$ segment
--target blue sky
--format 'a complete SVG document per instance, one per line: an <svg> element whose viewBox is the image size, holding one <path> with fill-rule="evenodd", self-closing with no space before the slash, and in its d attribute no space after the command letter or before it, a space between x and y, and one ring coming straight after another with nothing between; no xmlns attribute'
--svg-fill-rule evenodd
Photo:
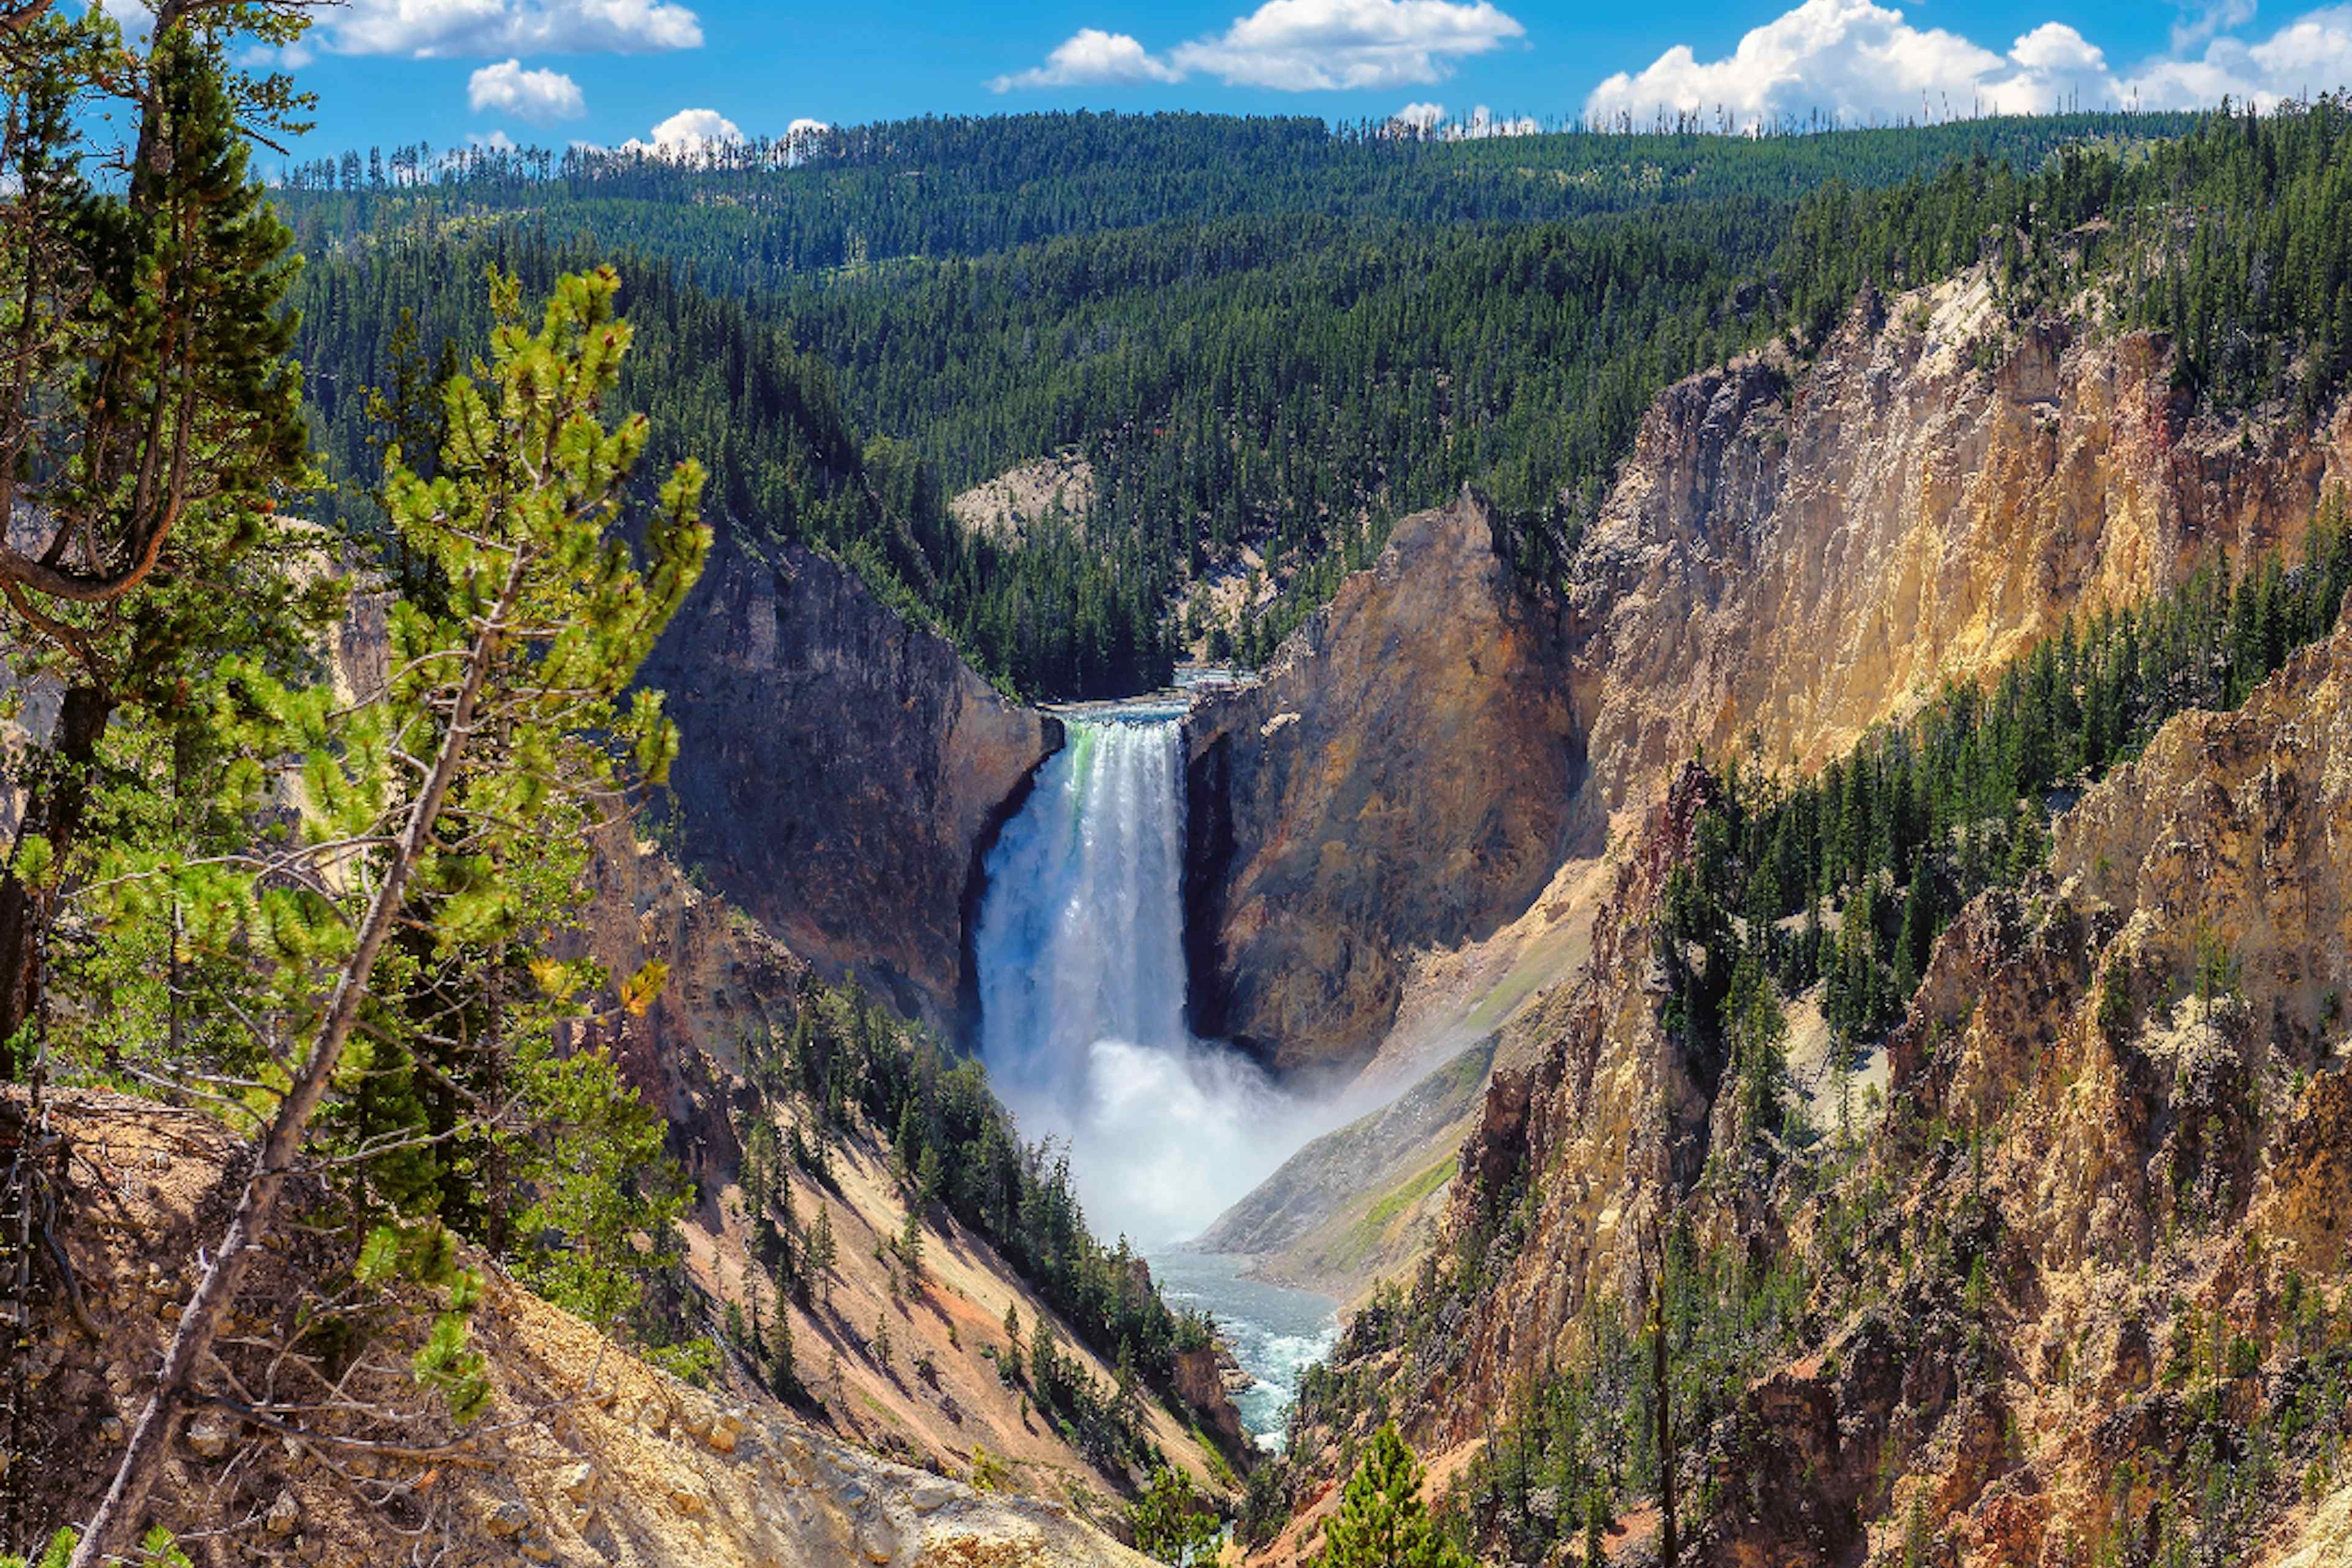
<svg viewBox="0 0 2352 1568"><path fill-rule="evenodd" d="M353 0L331 9L288 62L320 98L320 126L298 155L423 140L442 148L493 138L545 145L782 135L797 121L849 123L929 112L991 112L1037 108L1175 109L1384 118L1404 112L1465 123L1484 105L1490 123L1695 107L1743 122L1819 109L1853 120L2112 101L2200 106L2227 93L2269 99L2352 83L2352 4L2294 6L2274 0L2218 0L2176 7L2116 0L1947 0L1901 5L1873 0L1756 0L1724 5L1591 5L1546 0L1081 0L1014 7L869 0L810 7L722 0Z"/></svg>

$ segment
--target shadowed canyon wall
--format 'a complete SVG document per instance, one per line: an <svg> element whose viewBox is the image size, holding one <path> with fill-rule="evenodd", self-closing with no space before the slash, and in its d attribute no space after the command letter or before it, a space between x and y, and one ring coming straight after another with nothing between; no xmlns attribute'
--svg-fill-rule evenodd
<svg viewBox="0 0 2352 1568"><path fill-rule="evenodd" d="M963 664L950 642L886 608L838 563L794 545L778 551L772 567L723 536L698 586L645 668L646 684L664 689L682 739L671 782L681 818L676 846L683 859L831 980L854 972L902 1012L952 1033L963 1023L966 906L985 846L1025 791L1033 770L1061 743L1058 721L1004 699Z"/></svg>

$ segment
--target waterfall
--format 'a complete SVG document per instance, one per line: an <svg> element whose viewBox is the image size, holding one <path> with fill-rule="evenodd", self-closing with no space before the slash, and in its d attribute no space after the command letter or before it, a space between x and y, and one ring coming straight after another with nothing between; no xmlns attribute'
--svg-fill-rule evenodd
<svg viewBox="0 0 2352 1568"><path fill-rule="evenodd" d="M1251 1060L1227 1047L1194 1039L1186 1026L1182 896L1184 802L1180 707L1134 703L1066 719L1067 745L1042 767L1031 796L987 858L987 884L975 936L982 1060L1029 1138L1050 1137L1066 1147L1079 1195L1098 1234L1124 1234L1146 1250L1189 1238L1273 1171L1304 1134L1292 1103Z"/></svg>

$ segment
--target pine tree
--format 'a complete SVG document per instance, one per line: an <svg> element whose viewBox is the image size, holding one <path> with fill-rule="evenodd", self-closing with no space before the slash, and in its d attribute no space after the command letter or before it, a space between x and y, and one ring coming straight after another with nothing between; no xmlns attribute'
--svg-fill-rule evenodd
<svg viewBox="0 0 2352 1568"><path fill-rule="evenodd" d="M923 1277L924 1233L919 1209L911 1203L905 1211L898 1242L898 1252L910 1280L919 1284Z"/></svg>
<svg viewBox="0 0 2352 1568"><path fill-rule="evenodd" d="M790 1314L778 1303L765 1368L767 1387L779 1397L789 1400L798 1398L803 1390L796 1373L793 1334Z"/></svg>
<svg viewBox="0 0 2352 1568"><path fill-rule="evenodd" d="M1196 1492L1187 1473L1172 1466L1162 1466L1156 1470L1142 1498L1130 1509L1129 1517L1137 1550L1160 1562L1185 1568L1214 1562L1221 1531L1215 1513Z"/></svg>
<svg viewBox="0 0 2352 1568"><path fill-rule="evenodd" d="M1140 1400L1140 1382L1131 1342L1122 1337L1115 1367L1114 1403L1117 1409L1131 1412Z"/></svg>
<svg viewBox="0 0 2352 1568"><path fill-rule="evenodd" d="M274 1232L277 1208L362 1015L382 1004L370 986L396 925L421 925L448 948L498 940L560 916L579 895L562 846L583 857L586 826L633 773L660 779L677 743L655 694L625 695L639 666L698 575L710 537L698 517L703 471L689 461L670 476L643 531L650 566L641 572L627 547L607 537L648 434L642 417L607 432L597 416L630 342L614 310L621 280L606 269L561 279L536 331L526 324L517 281L492 279L496 331L488 393L462 377L449 390L452 435L440 476L425 482L387 457L395 524L430 553L450 593L446 616L402 600L391 610L391 681L367 701L347 705L330 686L295 690L250 663L227 671L248 704L237 732L255 763L230 782L257 822L276 805L269 767L297 755L310 814L282 847L226 863L186 863L176 851L127 847L111 857L93 910L100 920L136 923L174 905L202 911L213 939L261 963L255 998L284 1004L308 1037L263 1137L231 1219L177 1324L157 1383L74 1561L92 1568L126 1542L254 1255ZM585 976L551 961L540 972L541 990L557 1000L576 994ZM594 1146L624 1159L635 1150L597 1134ZM597 1088L576 1075L558 1075L569 1089Z"/></svg>
<svg viewBox="0 0 2352 1568"><path fill-rule="evenodd" d="M303 542L274 512L307 466L299 377L286 358L295 328L282 300L297 272L288 232L250 173L241 124L288 131L295 104L284 78L252 79L230 64L240 47L293 43L308 22L293 0L236 7L157 0L145 38L129 37L106 9L14 5L5 37L10 184L0 255L14 318L0 417L0 640L58 680L63 700L46 751L31 760L26 806L0 869L0 1077L16 1072L16 1037L42 1017L47 931L59 915L61 875L77 868L101 740L113 715L129 709L183 732L209 720L221 661L295 647L328 605L279 568ZM93 185L83 165L115 163L127 153L128 168ZM117 148L109 121L136 125L131 147Z"/></svg>
<svg viewBox="0 0 2352 1568"><path fill-rule="evenodd" d="M1897 994L1906 1000L1913 994L1925 970L1937 917L1934 894L1934 875L1927 857L1921 854L1913 859L1897 941L1895 965L1895 984Z"/></svg>
<svg viewBox="0 0 2352 1568"><path fill-rule="evenodd" d="M1054 1331L1050 1322L1041 1316L1033 1325L1030 1348L1031 1382L1039 1402L1047 1405L1054 1401L1060 1375L1060 1364Z"/></svg>
<svg viewBox="0 0 2352 1568"><path fill-rule="evenodd" d="M1441 1532L1418 1494L1424 1472L1391 1422L1383 1425L1375 1435L1345 1487L1339 1507L1326 1527L1322 1568L1470 1568L1470 1558Z"/></svg>
<svg viewBox="0 0 2352 1568"><path fill-rule="evenodd" d="M822 1300L829 1306L832 1271L837 1259L837 1248L828 1205L820 1196L815 1222L810 1234L805 1250L805 1278L818 1291Z"/></svg>
<svg viewBox="0 0 2352 1568"><path fill-rule="evenodd" d="M914 1190L917 1177L917 1165L922 1147L920 1126L916 1101L911 1096L903 1106L892 1143L892 1163L894 1173L901 1188L910 1192Z"/></svg>

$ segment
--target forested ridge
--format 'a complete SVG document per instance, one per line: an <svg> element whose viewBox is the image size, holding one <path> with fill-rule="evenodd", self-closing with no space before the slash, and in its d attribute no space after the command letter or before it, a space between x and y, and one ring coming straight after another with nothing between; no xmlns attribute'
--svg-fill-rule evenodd
<svg viewBox="0 0 2352 1568"><path fill-rule="evenodd" d="M2352 103L2326 96L2263 114L2249 105L2203 117L2186 133L2119 157L2099 148L2068 149L2032 171L1976 160L1878 192L1833 184L1800 207L1782 265L1798 327L1817 335L1864 284L1901 289L1933 280L1979 259L1990 262L2006 301L2018 313L2079 307L2109 328L2156 328L2172 335L2182 384L2227 407L2289 396L2306 418L2340 385L2352 355Z"/></svg>
<svg viewBox="0 0 2352 1568"><path fill-rule="evenodd" d="M809 539L849 556L888 597L932 616L982 668L1031 696L1105 695L1162 680L1182 632L1255 661L1381 542L1391 521L1475 482L1495 498L1524 566L1557 576L1649 402L1664 384L1811 317L1853 274L1824 215L1897 183L1943 211L1958 190L2025 180L2060 147L2090 141L2109 162L2137 160L2186 118L2085 115L1774 137L1576 133L1448 143L1203 116L1038 116L871 128L688 168L638 155L464 159L436 183L406 184L422 153L404 149L379 177L351 159L280 196L315 261L300 284L307 319L305 359L328 451L348 466L366 452L365 387L392 378L387 312L341 310L351 289L416 306L428 353L440 330L429 304L483 255L556 258L600 242L626 244L642 286L684 301L678 347L648 338L644 374L681 422L723 440L724 514L750 534ZM1092 462L1097 495L1085 519L1039 521L1021 541L971 541L945 519L945 497L1016 463L1066 448ZM1171 611L1189 582L1233 564L1246 542L1286 592L1264 612L1183 628ZM759 386L740 356L756 341L777 384ZM1964 176L1926 183L1957 159Z"/></svg>
<svg viewBox="0 0 2352 1568"><path fill-rule="evenodd" d="M309 161L286 171L281 197L309 253L428 215L442 224L544 216L562 231L632 237L662 254L693 260L704 283L733 293L761 292L793 272L827 272L902 257L974 257L1058 237L1152 226L1281 216L1430 226L1559 221L1676 200L1792 199L1834 177L1874 187L1979 153L2029 168L2066 142L2177 134L2193 121L2183 114L2065 114L1868 130L1798 129L1761 139L1697 132L1576 132L1448 141L1399 135L1393 126L1332 126L1318 118L1076 112L918 119L800 133L783 142L709 147L689 157L576 147L562 151L394 147Z"/></svg>

